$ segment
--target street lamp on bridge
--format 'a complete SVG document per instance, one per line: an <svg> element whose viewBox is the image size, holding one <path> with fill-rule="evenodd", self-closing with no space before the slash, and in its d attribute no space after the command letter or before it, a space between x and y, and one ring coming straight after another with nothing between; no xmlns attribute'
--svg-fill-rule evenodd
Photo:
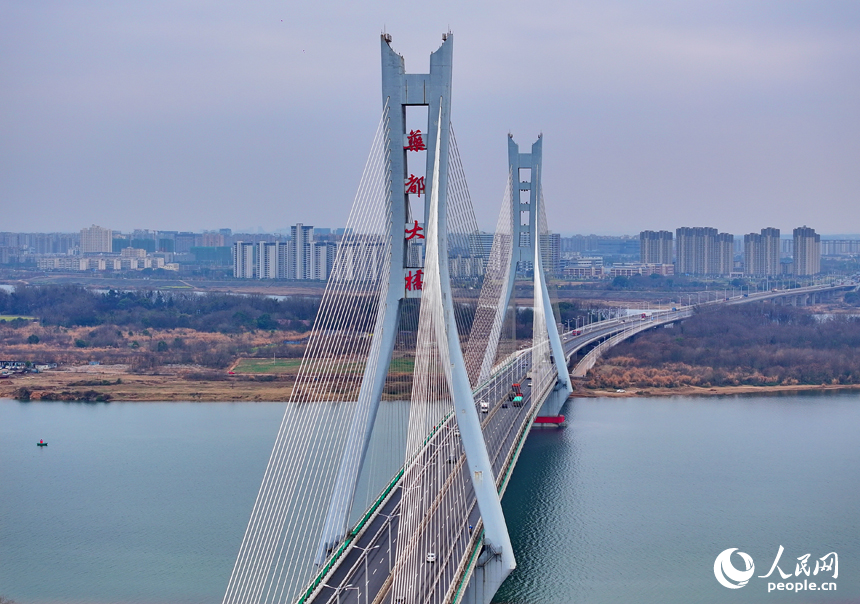
<svg viewBox="0 0 860 604"><path fill-rule="evenodd" d="M351 589L358 591L357 600L360 599L360 591L359 587L351 585L337 586L326 584L324 583L320 586L327 588L334 589L335 591L336 604L341 604L340 596L341 592Z"/></svg>
<svg viewBox="0 0 860 604"><path fill-rule="evenodd" d="M379 544L371 547L365 548L355 545L353 547L364 552L365 572L365 600L366 604L370 604L369 591L369 566L368 564L369 552L380 547ZM389 566L392 553L389 549ZM389 538L390 536L390 525L389 527ZM359 592L359 603L360 601L360 590Z"/></svg>

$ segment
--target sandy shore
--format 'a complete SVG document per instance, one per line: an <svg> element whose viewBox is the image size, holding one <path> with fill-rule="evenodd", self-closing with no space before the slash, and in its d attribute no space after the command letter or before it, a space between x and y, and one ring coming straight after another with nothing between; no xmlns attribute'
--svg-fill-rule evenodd
<svg viewBox="0 0 860 604"><path fill-rule="evenodd" d="M48 371L38 374L26 374L0 380L0 398L15 398L22 388L29 390L31 400L95 400L100 396L111 401L173 401L218 402L242 401L277 402L288 401L292 390L292 376L284 375L268 382L253 374L237 374L225 379L220 371L214 374L221 379L207 379L198 368L182 367L167 368L155 375L129 373L125 365L107 366L79 366L57 371ZM757 386L653 388L628 388L621 392L614 390L590 390L575 384L574 397L699 396L815 391L860 390L860 386L828 385Z"/></svg>
<svg viewBox="0 0 860 604"><path fill-rule="evenodd" d="M675 388L627 388L622 391L614 390L595 390L578 387L572 396L584 398L589 397L615 397L658 396L662 397L675 396L712 396L750 394L837 391L860 390L860 385L788 385L784 386L736 386L714 387L705 388L701 387L687 386Z"/></svg>
<svg viewBox="0 0 860 604"><path fill-rule="evenodd" d="M17 375L9 379L0 380L0 398L14 398L21 387L30 391L31 400L95 400L100 395L107 395L110 401L191 401L198 402L247 401L275 402L288 400L292 390L291 380L257 381L254 376L238 375L223 380L199 379L188 379L196 373L186 368L160 370L158 375L133 374L123 370L124 366L98 366L94 367L76 367L66 371L48 371L38 374Z"/></svg>

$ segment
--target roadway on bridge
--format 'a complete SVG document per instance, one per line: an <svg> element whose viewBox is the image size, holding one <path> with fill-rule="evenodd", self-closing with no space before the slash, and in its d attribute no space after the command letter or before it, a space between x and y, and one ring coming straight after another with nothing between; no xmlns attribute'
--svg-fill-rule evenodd
<svg viewBox="0 0 860 604"><path fill-rule="evenodd" d="M398 483L382 505L318 590L307 602L324 603L392 603L391 573L397 548L402 484ZM482 428L496 479L508 470L504 465L517 441L523 425L532 410L533 402L531 388L523 383L524 405L515 408L506 398L512 382L523 382L529 366L521 362L499 373L475 395L478 409L482 399L490 404L489 412L482 418ZM444 488L462 488L468 502L468 523L477 531L481 529L480 516L462 448L459 444L451 460L451 451L437 444L445 441L445 432L458 429L452 416L427 444L433 451L427 472L433 483L424 490L428 493L438 493ZM563 335L563 345L566 358L587 345L627 330L632 334L644 328L666 324L688 317L693 308L685 306L677 310L658 310L646 312L645 319L639 314L599 322ZM429 586L417 597L420 602L442 601L450 586L432 581L435 569L429 565L447 565L446 575L454 576L463 558L467 552L471 535L455 530L464 520L448 517L445 510L437 506L431 524L435 526L445 526L451 530L438 531L440 535L458 535L452 543L435 543L436 562L423 562L427 576L418 583ZM756 294L712 301L706 304L736 304L775 298L788 295L800 295L836 288L817 286L816 287ZM457 471L449 473L433 471L437 464L457 463ZM531 358L527 352L521 358ZM423 557L430 552L418 552Z"/></svg>
<svg viewBox="0 0 860 604"><path fill-rule="evenodd" d="M337 602L361 604L375 601L392 602L390 574L397 548L400 506L402 491L399 483L365 530L352 546L315 596L307 601L319 603ZM507 398L511 383L524 380L528 364L520 362L493 378L476 396L478 411L482 400L488 400L489 409L482 419L482 428L497 481L505 469L504 465L517 441L522 427L532 409L532 393L529 385L523 384L523 404L517 408ZM480 516L462 446L452 454L436 444L445 441L443 430L458 430L452 416L427 445L434 450L426 473L433 483L424 490L428 493L439 493L445 486L442 482L448 480L447 488L462 488L466 497L469 523L475 532L480 530ZM442 570L431 566L446 565L445 576L455 576L469 545L471 533L460 530L464 519L448 517L447 511L437 506L429 525L450 529L437 531L437 535L456 535L455 541L447 543L436 542L435 548L436 562L426 562L426 552L419 552L429 581L425 583L422 576L418 584L428 586L417 601L442 601L450 586L431 580ZM457 471L451 473L434 471L435 464L457 463ZM383 598L375 600L382 591Z"/></svg>
<svg viewBox="0 0 860 604"><path fill-rule="evenodd" d="M716 291L705 292L715 299L699 304L681 306L673 309L652 309L637 311L629 311L627 316L592 323L580 329L567 332L562 336L565 355L569 360L571 355L586 346L626 330L632 335L649 326L657 327L689 317L692 310L698 307L708 307L716 305L732 305L836 291L855 289L856 283L844 283L829 285L818 285L801 288L774 290L725 297Z"/></svg>

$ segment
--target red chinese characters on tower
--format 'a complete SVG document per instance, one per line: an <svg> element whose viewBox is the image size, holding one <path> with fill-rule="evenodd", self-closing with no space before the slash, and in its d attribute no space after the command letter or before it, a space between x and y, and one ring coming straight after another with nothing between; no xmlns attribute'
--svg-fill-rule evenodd
<svg viewBox="0 0 860 604"><path fill-rule="evenodd" d="M425 235L420 232L424 229L418 225L418 221L415 219L413 228L406 228L405 230L406 240L410 240L414 238L425 239Z"/></svg>
<svg viewBox="0 0 860 604"><path fill-rule="evenodd" d="M409 178L405 180L405 194L416 194L420 198L421 194L425 191L425 176L417 177L413 174L410 174Z"/></svg>
<svg viewBox="0 0 860 604"><path fill-rule="evenodd" d="M409 151L425 151L426 147L423 141L423 137L420 129L418 130L412 130L407 136L407 140L408 144L404 147L404 150Z"/></svg>
<svg viewBox="0 0 860 604"><path fill-rule="evenodd" d="M423 269L419 269L415 271L410 270L405 276L405 289L408 291L419 291L423 289Z"/></svg>

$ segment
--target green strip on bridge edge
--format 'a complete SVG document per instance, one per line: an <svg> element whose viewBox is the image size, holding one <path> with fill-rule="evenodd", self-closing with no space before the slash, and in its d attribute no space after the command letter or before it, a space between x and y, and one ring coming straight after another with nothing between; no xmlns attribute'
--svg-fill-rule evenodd
<svg viewBox="0 0 860 604"><path fill-rule="evenodd" d="M354 527L349 532L345 540L334 555L320 572L296 604L303 604L320 584L323 579L363 527L366 522L375 512L398 482L406 469L401 468L394 478L374 503Z"/></svg>
<svg viewBox="0 0 860 604"><path fill-rule="evenodd" d="M320 584L322 580L350 544L367 521L375 512L406 471L404 465L375 502L348 534L345 540L306 590L302 597L297 600L295 604L303 604ZM439 430L450 418L454 414L453 410L441 420L424 440L423 445L426 445ZM483 540L483 528L480 537L481 543ZM516 360L515 358L510 364ZM507 368L507 364L503 369ZM460 590L458 587L458 595Z"/></svg>
<svg viewBox="0 0 860 604"><path fill-rule="evenodd" d="M515 457L517 456L525 441L529 430L537 413L535 411L530 419L528 428L523 430L518 440ZM484 529L482 529L478 540L468 563L467 568L471 567L475 558L481 548L478 544L483 545ZM513 468L513 464L509 464L498 490L500 497L508 480ZM456 604L459 600L460 595L465 583L461 581L455 594L452 604Z"/></svg>
<svg viewBox="0 0 860 604"><path fill-rule="evenodd" d="M472 555L469 560L467 568L471 567L483 544L484 536L484 529L481 529L481 534L480 532L479 538L476 542L476 546L473 551ZM456 604L459 600L461 592L464 586L464 582L462 580L455 593L452 604Z"/></svg>

